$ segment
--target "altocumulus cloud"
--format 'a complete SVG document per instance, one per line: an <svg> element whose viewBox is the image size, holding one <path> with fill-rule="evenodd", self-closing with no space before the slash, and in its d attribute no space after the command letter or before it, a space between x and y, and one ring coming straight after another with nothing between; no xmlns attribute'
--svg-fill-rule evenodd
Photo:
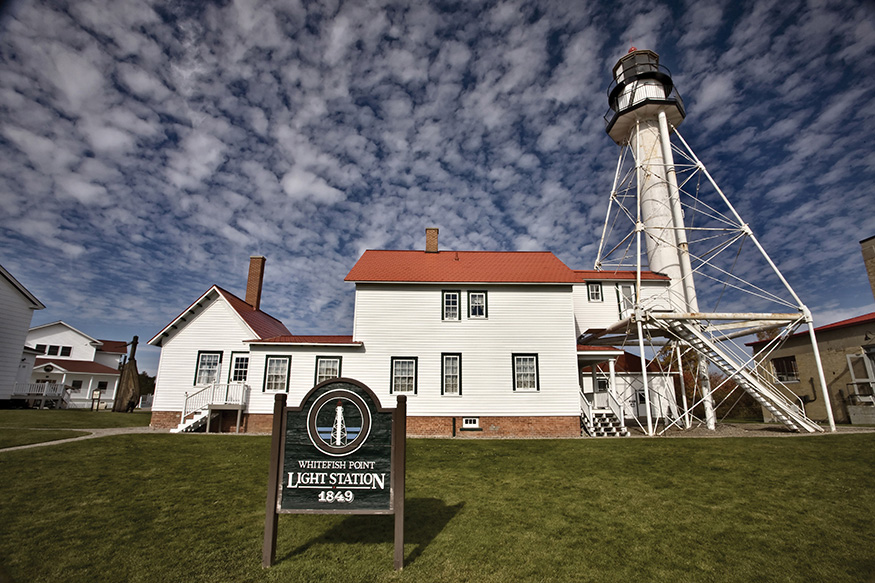
<svg viewBox="0 0 875 583"><path fill-rule="evenodd" d="M352 288L341 280L365 248L422 248L424 227L439 226L443 249L550 249L573 268L592 267L618 149L602 131L610 66L632 45L659 51L687 102L688 118L682 131L816 314L838 317L859 313L871 306L856 241L875 234L873 202L875 106L873 7L864 1L809 4L800 1L592 2L340 2L236 1L221 3L79 1L6 3L0 30L0 261L50 307L36 316L35 323L61 319L100 337L150 336L213 282L242 291L249 254L268 255L264 306L297 333L344 333L351 328Z"/></svg>

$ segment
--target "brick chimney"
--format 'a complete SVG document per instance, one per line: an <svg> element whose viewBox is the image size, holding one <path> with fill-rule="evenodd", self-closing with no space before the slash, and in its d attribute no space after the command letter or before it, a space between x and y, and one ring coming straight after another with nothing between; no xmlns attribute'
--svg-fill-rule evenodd
<svg viewBox="0 0 875 583"><path fill-rule="evenodd" d="M438 238L439 228L426 228L426 246L425 251L428 253L438 253Z"/></svg>
<svg viewBox="0 0 875 583"><path fill-rule="evenodd" d="M874 296L875 296L875 236L860 241L861 249L865 266L868 276L870 285Z"/></svg>
<svg viewBox="0 0 875 583"><path fill-rule="evenodd" d="M260 303L266 258L262 256L251 256L248 277L245 300L253 309L258 310L260 306Z"/></svg>

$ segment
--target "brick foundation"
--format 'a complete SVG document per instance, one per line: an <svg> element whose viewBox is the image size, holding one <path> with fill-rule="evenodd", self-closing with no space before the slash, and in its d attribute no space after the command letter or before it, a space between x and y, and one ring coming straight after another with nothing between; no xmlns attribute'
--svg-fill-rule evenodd
<svg viewBox="0 0 875 583"><path fill-rule="evenodd" d="M409 437L453 437L453 427L455 418L455 437L460 438L557 438L580 437L581 429L579 416L522 417L479 417L479 430L462 430L462 417L416 417L407 418L407 433Z"/></svg>
<svg viewBox="0 0 875 583"><path fill-rule="evenodd" d="M407 418L407 433L409 437L430 437L453 438L455 421L455 438L561 438L580 437L581 432L580 419L576 416L520 417L479 417L479 430L462 430L462 417L435 417L413 416ZM244 413L241 422L241 433L259 433L270 434L272 427L272 414L252 414ZM169 429L178 426L181 412L152 411L151 426L160 429ZM223 432L234 432L236 421L236 412L225 412L221 419L220 425Z"/></svg>

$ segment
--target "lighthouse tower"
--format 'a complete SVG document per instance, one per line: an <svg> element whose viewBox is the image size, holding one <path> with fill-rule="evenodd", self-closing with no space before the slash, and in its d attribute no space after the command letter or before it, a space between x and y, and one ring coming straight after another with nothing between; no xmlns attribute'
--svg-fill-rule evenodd
<svg viewBox="0 0 875 583"><path fill-rule="evenodd" d="M650 270L670 276L668 308L676 312L692 313L699 312L671 148L669 124L676 128L686 117L684 106L667 69L659 65L659 55L652 51L632 48L613 68L614 82L609 92L610 117L606 131L617 144L631 148L636 162L640 219L636 229L643 232ZM697 376L704 388L702 401L708 429L716 429L716 418L709 380L707 358L699 357Z"/></svg>
<svg viewBox="0 0 875 583"><path fill-rule="evenodd" d="M669 124L675 128L686 118L683 103L675 89L668 70L659 65L659 56L651 50L637 50L633 48L617 62L613 70L614 83L608 94L612 114L605 130L618 145L630 147L637 162L637 175L642 225L650 270L665 274L671 278L670 306L677 311L697 312L695 290L692 278L682 214L669 137Z"/></svg>
<svg viewBox="0 0 875 583"><path fill-rule="evenodd" d="M617 61L608 93L609 110L605 117L607 133L621 148L595 269L636 269L634 309L622 311L621 320L610 326L586 331L577 340L582 345L624 346L635 343L640 354L648 436L653 434L648 369L667 366L678 370L662 370L662 376L679 374L683 359L693 355L698 362L694 395L699 395L678 419L666 419L663 432L676 425L690 427L694 409L702 405L706 427L714 430L716 421L713 393L718 389L746 391L775 419L794 431L815 432L823 429L806 415L804 402L778 379L769 357L801 324L808 327L824 402L829 401L814 333L812 316L752 232L677 130L687 114L669 73L654 51L633 49ZM642 271L662 273L670 278L668 289L643 286ZM765 347L751 358L744 339L764 332L772 338ZM721 372L723 380L712 391L709 372ZM827 407L829 427L834 430L832 411ZM698 296L693 277L704 283Z"/></svg>

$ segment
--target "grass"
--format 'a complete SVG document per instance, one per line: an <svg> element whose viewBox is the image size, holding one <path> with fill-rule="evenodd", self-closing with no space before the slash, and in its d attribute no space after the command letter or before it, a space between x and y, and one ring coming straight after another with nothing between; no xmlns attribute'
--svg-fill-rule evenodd
<svg viewBox="0 0 875 583"><path fill-rule="evenodd" d="M0 580L25 581L153 582L370 581L432 582L579 581L715 582L875 581L875 492L872 481L875 464L875 434L788 438L474 441L409 440L405 568L400 574L392 571L392 516L281 515L275 566L264 571L260 566L269 443L268 437L149 434L116 436L29 450L0 452L0 472L15 479L0 480Z"/></svg>
<svg viewBox="0 0 875 583"><path fill-rule="evenodd" d="M52 428L75 429L89 429L148 426L151 418L151 412L115 413L104 411L93 411L70 409L63 410L49 409L42 410L26 409L0 409L0 428Z"/></svg>
<svg viewBox="0 0 875 583"><path fill-rule="evenodd" d="M19 446L53 441L88 435L90 433L83 431L40 429L36 430L32 429L16 429L0 428L0 449Z"/></svg>

